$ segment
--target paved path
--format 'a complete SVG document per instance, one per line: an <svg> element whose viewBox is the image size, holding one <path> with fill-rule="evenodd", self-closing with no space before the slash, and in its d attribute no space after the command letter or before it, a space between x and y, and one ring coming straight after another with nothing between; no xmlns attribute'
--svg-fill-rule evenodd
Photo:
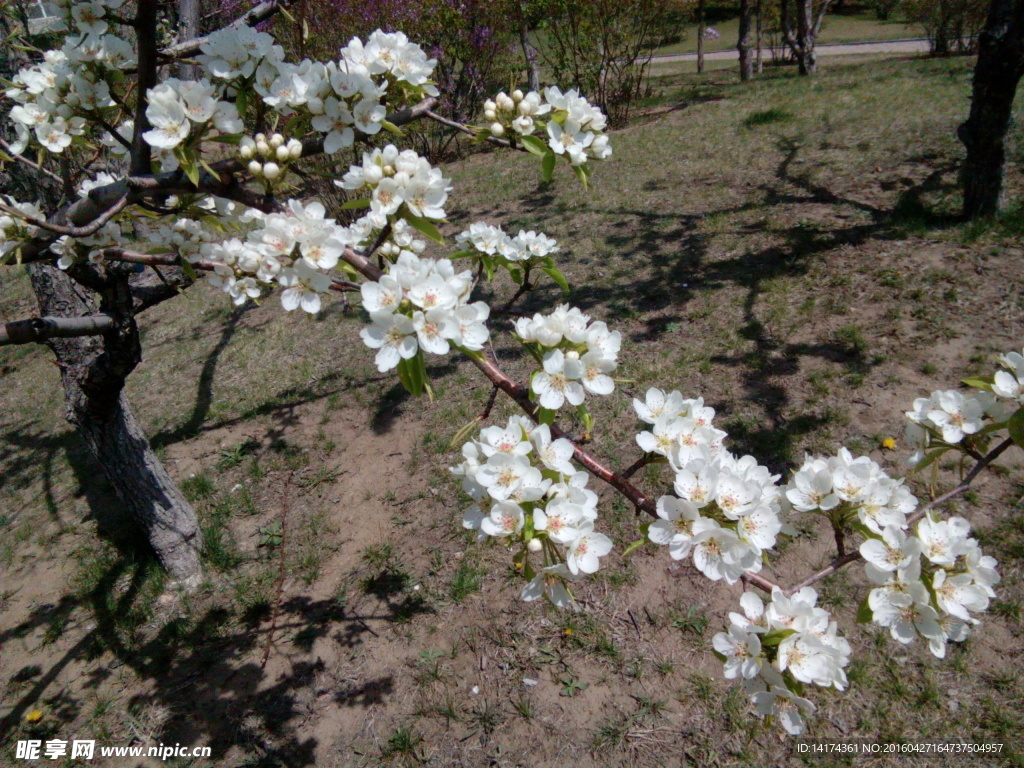
<svg viewBox="0 0 1024 768"><path fill-rule="evenodd" d="M825 44L817 46L816 50L819 56L829 56L886 53L929 53L929 44L927 38L853 43ZM696 61L697 53L657 55L652 58L652 63L663 63ZM734 60L739 57L736 49L725 50L705 53L705 61L721 60ZM766 48L763 55L770 60L770 53Z"/></svg>

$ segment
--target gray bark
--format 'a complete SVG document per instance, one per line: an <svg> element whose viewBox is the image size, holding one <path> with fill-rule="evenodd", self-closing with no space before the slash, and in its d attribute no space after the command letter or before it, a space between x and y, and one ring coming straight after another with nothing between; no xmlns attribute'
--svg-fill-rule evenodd
<svg viewBox="0 0 1024 768"><path fill-rule="evenodd" d="M101 276L84 266L80 281L100 290L99 307L93 295L60 270L46 263L30 264L29 273L42 315L61 317L80 317L104 312L115 317L115 327L103 336L52 338L47 343L55 353L65 389L65 418L79 430L125 508L146 534L156 556L170 576L184 588L195 587L201 579L200 552L202 539L196 515L152 450L122 390L126 378L140 360L139 334L133 318L133 301L126 272Z"/></svg>
<svg viewBox="0 0 1024 768"><path fill-rule="evenodd" d="M741 81L749 81L753 76L753 60L751 55L750 34L752 15L752 9L751 0L741 0L737 48L739 56L740 76Z"/></svg>
<svg viewBox="0 0 1024 768"><path fill-rule="evenodd" d="M966 148L967 154L962 173L964 184L964 217L971 219L994 215L999 211L1005 160L1005 141L1011 118L1014 97L1024 70L1024 0L993 0L985 27L980 36L978 60L974 72L971 109L968 120L959 128L958 135Z"/></svg>
<svg viewBox="0 0 1024 768"><path fill-rule="evenodd" d="M525 21L520 27L520 42L523 50L527 73L529 86L529 90L534 91L540 91L540 81L539 70L537 64L537 49L529 42L528 31Z"/></svg>
<svg viewBox="0 0 1024 768"><path fill-rule="evenodd" d="M704 55L704 40L707 29L705 15L705 10L706 0L699 0L698 7L698 30L697 53L697 70L698 74L703 74L705 62Z"/></svg>
<svg viewBox="0 0 1024 768"><path fill-rule="evenodd" d="M179 0L178 7L178 17L179 23L178 38L183 41L189 41L199 37L201 16L201 0ZM199 73L197 65L181 63L178 67L180 78L186 80L198 79Z"/></svg>

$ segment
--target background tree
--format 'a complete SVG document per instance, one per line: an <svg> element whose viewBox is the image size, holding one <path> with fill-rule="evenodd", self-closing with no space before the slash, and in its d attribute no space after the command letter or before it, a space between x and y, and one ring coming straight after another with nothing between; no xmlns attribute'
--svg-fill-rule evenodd
<svg viewBox="0 0 1024 768"><path fill-rule="evenodd" d="M980 35L979 55L974 74L971 107L968 119L957 131L968 153L963 167L964 200L963 214L970 219L994 215L999 210L1006 153L1005 144L1018 84L1024 72L1024 0L993 0L984 28Z"/></svg>
<svg viewBox="0 0 1024 768"><path fill-rule="evenodd" d="M784 43L790 48L797 63L801 75L814 74L817 70L816 41L832 0L795 0L794 8L790 8L789 0L780 0L780 28Z"/></svg>
<svg viewBox="0 0 1024 768"><path fill-rule="evenodd" d="M972 53L977 51L978 36L985 22L989 5L988 0L904 0L900 9L908 21L919 24L923 27L928 38L932 55L941 56Z"/></svg>

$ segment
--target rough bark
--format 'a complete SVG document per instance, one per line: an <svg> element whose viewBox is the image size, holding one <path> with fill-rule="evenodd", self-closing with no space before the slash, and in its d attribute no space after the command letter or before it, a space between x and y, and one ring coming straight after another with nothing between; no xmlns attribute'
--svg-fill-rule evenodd
<svg viewBox="0 0 1024 768"><path fill-rule="evenodd" d="M30 264L29 273L42 315L61 317L79 317L103 312L115 318L114 329L102 336L51 339L46 343L54 351L64 384L66 418L79 430L129 514L143 528L156 555L170 576L185 588L197 585L201 577L199 554L202 540L196 515L153 452L122 391L126 378L140 360L139 333L132 317L133 311L127 272L104 275L87 271L78 278L100 290L99 307L92 294L59 269L45 263Z"/></svg>
<svg viewBox="0 0 1024 768"><path fill-rule="evenodd" d="M756 51L755 66L755 70L758 75L763 74L763 4L762 0L755 0L754 9L755 25L756 29L755 36L755 47Z"/></svg>
<svg viewBox="0 0 1024 768"><path fill-rule="evenodd" d="M800 0L797 4L798 20L797 38L799 50L797 54L799 72L802 76L817 73L817 55L815 49L816 32L814 23L813 0Z"/></svg>
<svg viewBox="0 0 1024 768"><path fill-rule="evenodd" d="M706 16L705 12L706 0L699 0L698 5L698 29L697 52L697 73L701 75L704 71L705 58L704 60L704 40L707 28L706 23Z"/></svg>
<svg viewBox="0 0 1024 768"><path fill-rule="evenodd" d="M540 81L539 70L537 64L537 49L530 43L528 33L529 31L524 20L520 27L520 41L523 51L530 91L540 91Z"/></svg>
<svg viewBox="0 0 1024 768"><path fill-rule="evenodd" d="M1024 0L993 0L985 27L980 36L979 55L974 74L971 110L967 121L959 127L958 136L968 150L962 172L964 185L964 217L974 219L993 215L999 211L1005 160L1005 143L1017 87L1024 71Z"/></svg>
<svg viewBox="0 0 1024 768"><path fill-rule="evenodd" d="M178 37L184 40L191 40L199 37L201 16L201 5L200 0L179 0L178 7L178 18L179 22ZM199 79L199 71L197 65L186 63L178 63L179 79L190 80Z"/></svg>
<svg viewBox="0 0 1024 768"><path fill-rule="evenodd" d="M740 72L740 81L749 81L753 76L753 59L751 55L750 35L752 16L752 0L741 0L737 48L739 56Z"/></svg>

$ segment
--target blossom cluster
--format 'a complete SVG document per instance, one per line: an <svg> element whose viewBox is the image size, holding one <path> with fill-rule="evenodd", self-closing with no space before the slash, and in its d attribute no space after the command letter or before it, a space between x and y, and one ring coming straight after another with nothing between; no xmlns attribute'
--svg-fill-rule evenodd
<svg viewBox="0 0 1024 768"><path fill-rule="evenodd" d="M499 258L509 263L539 263L559 250L556 240L538 232L521 230L514 238L499 227L476 221L467 229L456 236L456 241L463 249L480 255Z"/></svg>
<svg viewBox="0 0 1024 768"><path fill-rule="evenodd" d="M892 638L907 645L920 636L927 640L931 653L940 658L945 657L947 641L960 642L967 638L970 626L979 622L970 614L984 612L995 593L991 587L999 581L995 558L984 555L976 539L969 537L970 524L960 516L941 520L928 515L919 520L914 535L906 535L906 526L888 525L879 535L870 537L860 545L860 553L865 560L866 575L874 586L865 602L873 621L889 629Z"/></svg>
<svg viewBox="0 0 1024 768"><path fill-rule="evenodd" d="M644 402L634 398L634 407L640 419L652 428L637 435L637 442L647 453L665 457L675 474L674 495L661 496L657 503L658 520L650 524L646 535L654 543L668 547L671 558L681 560L692 555L694 565L709 579L734 583L745 573L756 573L762 568L764 551L774 547L779 533L788 531L784 523L777 475L772 474L751 456L737 457L723 447L726 433L712 426L715 410L704 405L702 398L684 399L679 392L666 393L652 387L647 391Z"/></svg>
<svg viewBox="0 0 1024 768"><path fill-rule="evenodd" d="M445 218L444 207L452 184L423 157L411 150L400 151L392 144L363 154L361 165L353 165L341 180L334 181L336 185L346 190L368 194L371 217L368 221L374 229L383 229L390 217L400 218L405 214L427 219L441 220Z"/></svg>
<svg viewBox="0 0 1024 768"><path fill-rule="evenodd" d="M563 94L557 86L549 86L541 92L531 91L527 93L517 90L510 95L501 92L484 103L484 117L489 123L489 131L492 136L501 137L509 131L521 137L531 136L537 132L545 132L547 136L547 148L553 154L566 157L572 166L582 166L590 159L606 160L612 153L608 138L603 132L608 124L605 115L574 89Z"/></svg>
<svg viewBox="0 0 1024 768"><path fill-rule="evenodd" d="M0 212L0 258L4 257L19 246L22 241L37 234L39 228L26 222L22 218L6 213ZM45 220L45 215L37 204L29 203L19 203L8 195L0 196L6 205L18 211L26 217L37 220Z"/></svg>
<svg viewBox="0 0 1024 768"><path fill-rule="evenodd" d="M528 582L521 595L527 601L545 596L558 607L570 607L573 603L565 582L596 572L600 566L599 558L611 552L612 540L594 529L597 513L598 495L586 487L588 476L585 472L576 472L571 462L574 452L573 444L565 438L553 439L549 425L538 425L523 416L512 416L506 426L490 426L480 431L479 438L465 443L462 450L464 461L450 471L462 479L464 489L476 502L464 514L463 527L477 532L478 539L496 538L511 545L520 541L524 546L522 565ZM536 570L529 562L530 553L540 553L543 561Z"/></svg>
<svg viewBox="0 0 1024 768"><path fill-rule="evenodd" d="M831 519L836 526L846 530L855 519L863 526L866 533L880 534L888 526L906 527L907 518L917 507L917 500L900 480L891 479L876 462L866 456L854 458L848 449L842 447L836 456L827 458L806 456L803 465L791 478L785 490L786 499L795 511L822 513Z"/></svg>
<svg viewBox="0 0 1024 768"><path fill-rule="evenodd" d="M542 365L542 370L535 372L531 380L531 391L536 395L541 408L556 411L567 402L574 406L582 406L587 392L597 395L607 395L614 391L615 382L608 374L616 370L622 335L617 331L611 332L603 321L593 321L578 308L561 305L547 315L537 313L531 318L520 318L515 321L515 333L538 358Z"/></svg>
<svg viewBox="0 0 1024 768"><path fill-rule="evenodd" d="M59 154L72 144L73 137L84 135L87 119L105 118L117 109L111 95L110 84L115 77L121 77L120 71L135 66L135 55L132 46L122 38L110 33L106 13L119 8L124 0L94 0L90 2L70 4L69 19L77 31L68 36L59 50L46 51L42 61L22 69L13 78L5 96L17 103L8 113L17 134L11 148L15 154L23 153L33 138L46 150Z"/></svg>
<svg viewBox="0 0 1024 768"><path fill-rule="evenodd" d="M438 355L447 354L453 345L464 350L479 351L490 337L486 324L490 310L485 302L470 303L469 298L474 283L471 271L456 273L452 260L421 257L410 250L402 250L396 260L378 281L364 283L361 287L362 302L373 323L360 332L365 345L378 350L375 359L379 371L387 371L416 356L420 349Z"/></svg>
<svg viewBox="0 0 1024 768"><path fill-rule="evenodd" d="M911 467L921 467L928 456L936 458L950 448L983 447L990 428L1004 424L1024 403L1024 356L1012 351L999 357L998 362L1003 369L986 379L969 379L965 382L977 388L973 393L964 394L956 390L935 391L928 397L915 399L912 410L907 412L906 440L914 450L905 463Z"/></svg>
<svg viewBox="0 0 1024 768"><path fill-rule="evenodd" d="M281 302L286 312L300 308L313 315L321 309L321 295L331 289L332 278L323 272L336 266L351 237L349 230L326 217L324 206L317 201L303 206L299 201L291 200L286 213L263 215L251 209L242 220L257 222L244 239L235 237L226 240L202 242L197 250L191 249L186 254L187 260L205 259L215 263L215 271L208 278L212 285L223 290L238 304L260 297L263 287L276 283L282 287ZM189 232L197 241L205 238L200 228L176 225L179 231Z"/></svg>
<svg viewBox="0 0 1024 768"><path fill-rule="evenodd" d="M814 711L814 705L801 695L803 683L845 690L848 681L844 669L848 665L851 649L847 640L838 634L837 625L826 610L816 606L817 594L813 588L805 587L788 597L779 589L773 590L771 601L766 606L754 592L745 592L740 599L741 613L731 612L728 630L715 635L712 642L717 656L724 662L724 676L728 679L740 679L759 715L776 717L788 733L796 736L805 729L804 716Z"/></svg>
<svg viewBox="0 0 1024 768"><path fill-rule="evenodd" d="M303 148L302 143L294 138L286 140L281 133L275 133L268 137L261 132L252 137L245 136L240 139L238 154L241 159L246 162L246 168L253 177L265 179L268 186L273 186L277 179L282 178L289 164L297 160L302 156Z"/></svg>
<svg viewBox="0 0 1024 768"><path fill-rule="evenodd" d="M333 154L354 144L356 130L368 136L378 133L384 126L386 111L382 101L389 88L392 103L411 95L438 95L430 79L436 62L401 32L387 33L377 30L364 42L355 37L341 50L339 61L315 62L307 59L296 64L284 61L283 51L268 34L245 27L230 27L213 34L204 42L199 60L210 77L229 84L233 92L243 91L251 85L266 104L283 115L301 114L309 118L313 129L325 135L323 151Z"/></svg>

